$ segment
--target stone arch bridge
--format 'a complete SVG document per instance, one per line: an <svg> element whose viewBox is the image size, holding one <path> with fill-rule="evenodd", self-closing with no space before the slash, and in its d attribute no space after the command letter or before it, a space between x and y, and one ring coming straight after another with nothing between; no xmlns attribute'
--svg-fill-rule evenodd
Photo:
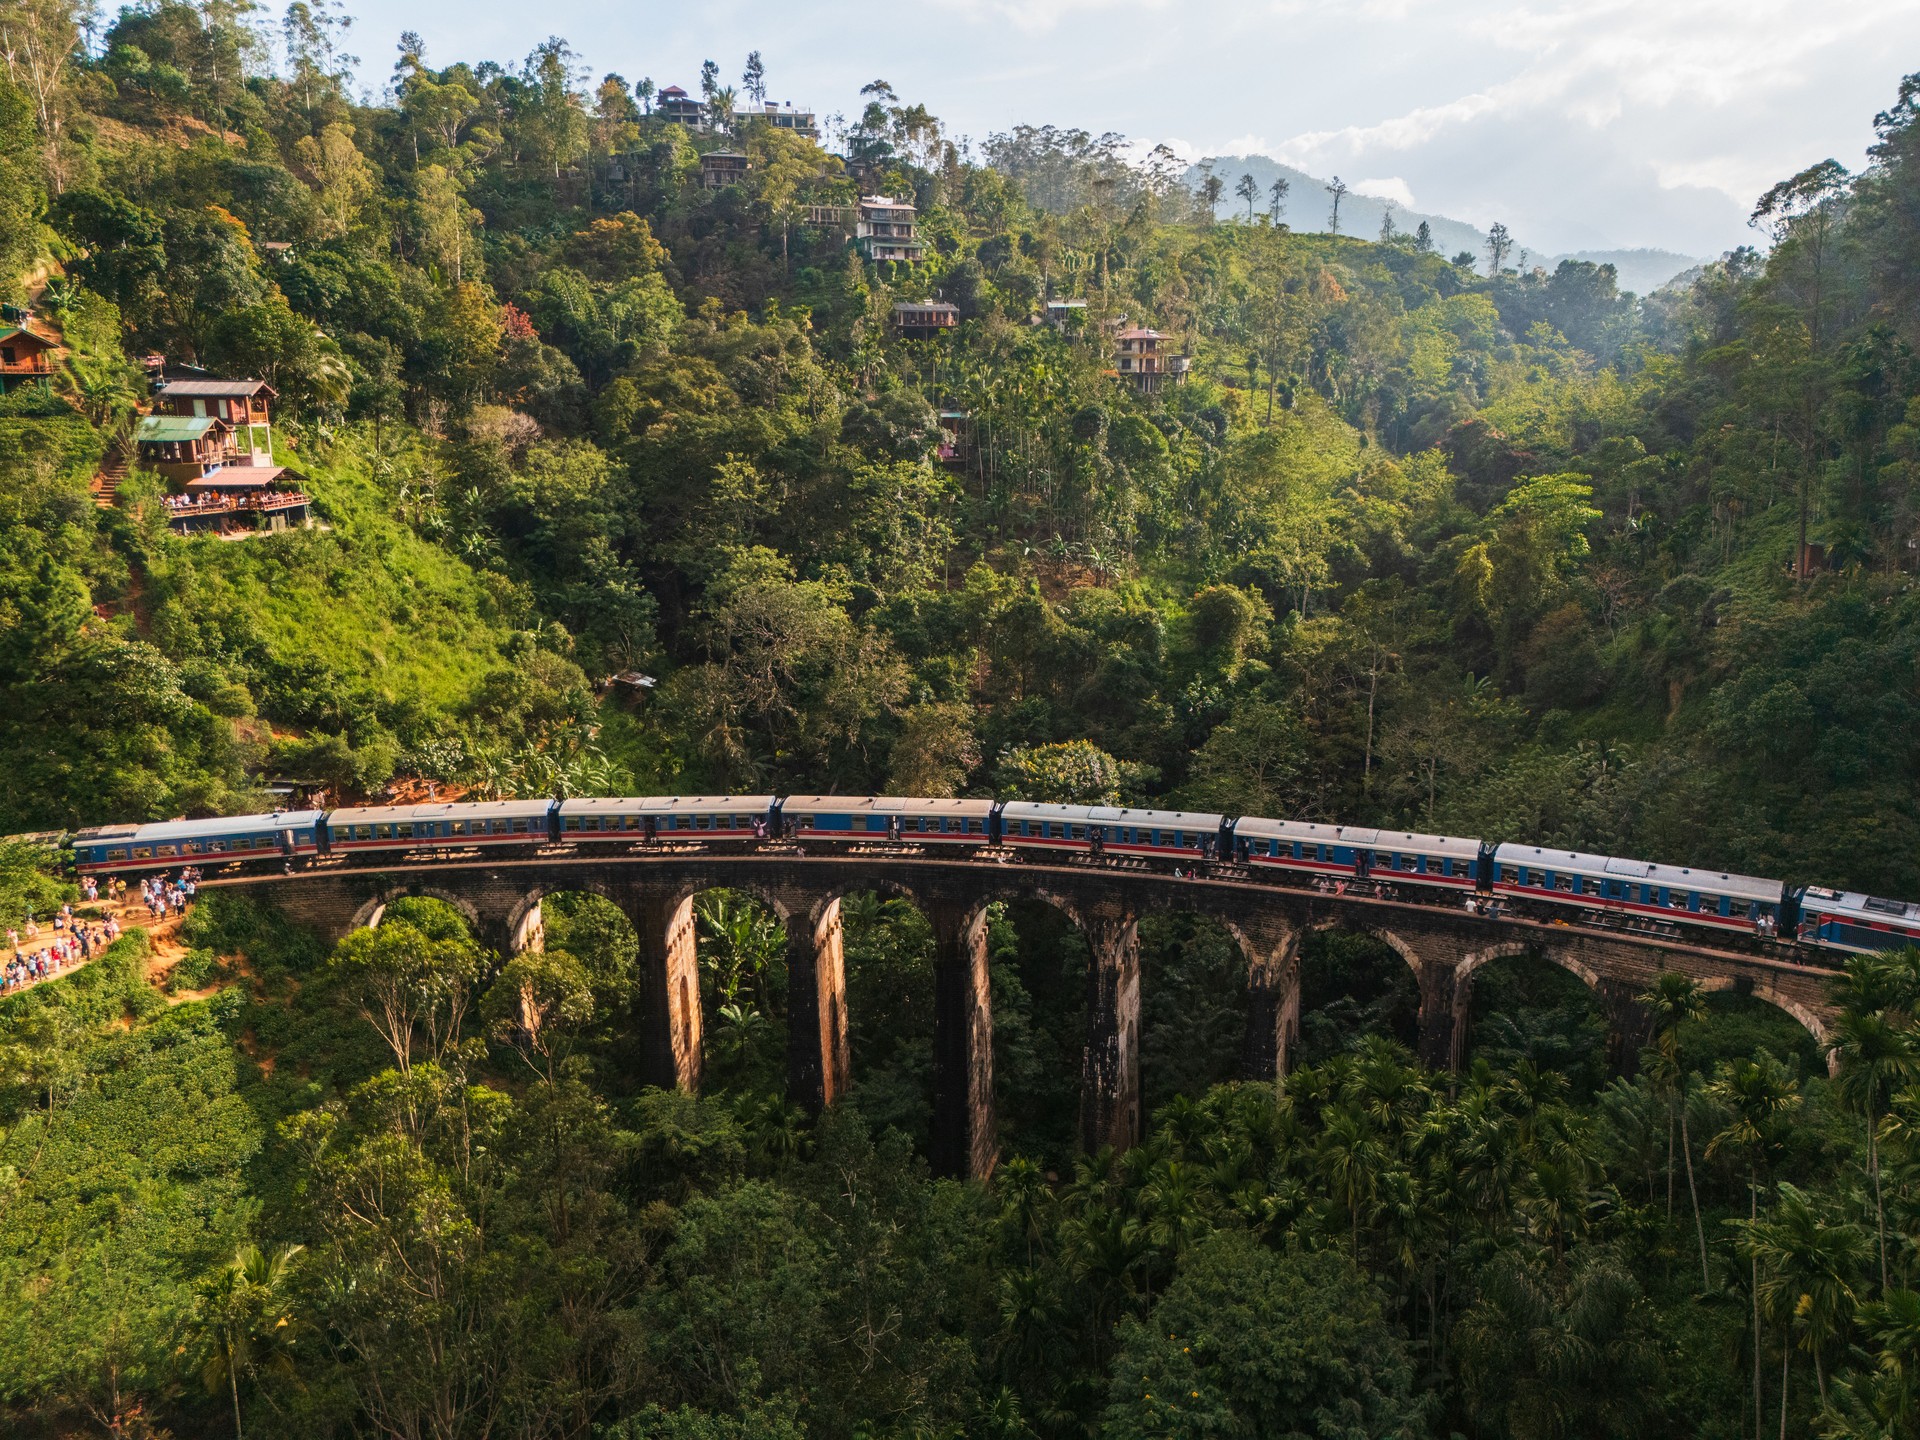
<svg viewBox="0 0 1920 1440"><path fill-rule="evenodd" d="M391 864L211 879L208 888L245 888L332 940L378 921L387 903L405 896L437 896L464 913L483 942L505 953L540 946L542 897L562 891L597 893L628 915L640 940L638 1011L648 1083L697 1090L702 1068L702 1028L693 903L700 892L727 887L753 894L773 909L787 933L789 965L788 1083L793 1100L814 1110L833 1104L849 1083L851 1069L839 900L871 890L909 899L928 917L936 939L934 1164L945 1174L985 1176L996 1162L986 910L994 901L1037 900L1055 907L1082 931L1090 947L1080 1129L1084 1145L1126 1147L1140 1137L1139 1041L1142 996L1137 925L1148 914L1188 913L1217 920L1237 939L1249 967L1249 1022L1243 1061L1250 1079L1283 1075L1300 1026L1300 940L1315 929L1341 928L1369 933L1402 955L1419 983L1419 1056L1430 1066L1457 1068L1465 1053L1474 974L1491 960L1520 955L1541 956L1580 977L1598 995L1614 1067L1629 1072L1651 1029L1635 998L1663 970L1685 972L1711 990L1732 990L1770 1002L1824 1041L1831 970L1627 932L1592 930L1511 917L1492 919L1437 905L1091 865L1048 866L871 854L818 856L759 851L741 855L694 853L497 860L433 857Z"/></svg>

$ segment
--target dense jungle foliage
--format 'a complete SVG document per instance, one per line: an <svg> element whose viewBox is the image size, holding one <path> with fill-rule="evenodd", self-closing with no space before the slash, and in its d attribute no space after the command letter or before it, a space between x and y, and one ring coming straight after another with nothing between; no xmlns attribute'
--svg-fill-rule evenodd
<svg viewBox="0 0 1920 1440"><path fill-rule="evenodd" d="M666 123L651 80L592 79L559 39L517 63L433 63L410 35L377 104L353 99L340 10L299 0L269 26L250 4L156 0L104 20L58 0L0 0L0 286L65 338L57 386L0 398L0 834L251 808L278 775L357 798L413 777L481 796L785 790L1123 800L1514 838L1920 896L1914 558L1920 535L1920 76L1892 99L1866 169L1808 168L1757 202L1763 241L1647 298L1590 264L1529 273L1431 253L1422 236L1296 233L1283 205L1224 224L1165 155L1127 165L1109 140L1022 125L966 151L918 104L876 81L826 146L743 115L767 76L701 79L730 136ZM492 956L442 906L411 901L336 950L230 897L203 901L165 988L138 933L78 974L0 1002L0 1405L8 1434L793 1439L804 1436L1905 1437L1920 1435L1920 957L1859 961L1838 990L1837 1066L1780 1014L1666 978L1646 996L1656 1040L1632 1079L1606 1075L1602 1021L1581 985L1543 963L1500 961L1477 984L1470 1071L1426 1074L1405 1050L1418 997L1398 959L1362 936L1322 934L1308 950L1302 1064L1280 1086L1238 1080L1245 967L1224 931L1180 916L1145 929L1147 1142L1124 1156L1073 1153L1086 944L1051 911L996 910L991 925L1001 1166L987 1185L929 1179L931 931L905 902L855 896L845 907L856 1095L819 1119L783 1102L784 960L779 927L746 896L711 894L699 910L710 1084L699 1098L636 1089L629 1007L638 944L622 916L586 896L549 902L544 953ZM304 476L322 526L228 543L169 534L157 477L135 473L101 509L88 482L127 437L148 354L273 383L278 459ZM917 204L924 263L868 263L835 216L871 192ZM1111 373L1119 318L1173 335L1193 376L1148 396ZM43 913L60 888L16 843L0 846L0 909ZM899 338L892 306L939 296L962 323L932 341ZM707 189L699 159L719 147L748 157L742 185Z"/></svg>

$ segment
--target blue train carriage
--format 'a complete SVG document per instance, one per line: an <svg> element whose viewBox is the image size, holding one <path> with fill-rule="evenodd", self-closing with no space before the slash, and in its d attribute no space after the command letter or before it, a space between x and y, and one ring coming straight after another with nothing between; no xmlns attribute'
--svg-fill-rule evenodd
<svg viewBox="0 0 1920 1440"><path fill-rule="evenodd" d="M401 806L369 806L334 809L326 818L326 844L329 855L421 849L499 849L547 844L553 837L551 822L555 801L545 799L528 801L448 802Z"/></svg>
<svg viewBox="0 0 1920 1440"><path fill-rule="evenodd" d="M1482 847L1478 840L1243 816L1234 825L1235 852L1246 864L1299 876L1357 877L1459 891L1473 891L1480 878Z"/></svg>
<svg viewBox="0 0 1920 1440"><path fill-rule="evenodd" d="M557 813L562 841L596 848L639 841L751 842L771 834L777 819L776 796L692 796L573 799L560 802Z"/></svg>
<svg viewBox="0 0 1920 1440"><path fill-rule="evenodd" d="M1031 854L1046 852L1083 853L1190 860L1224 858L1230 855L1231 832L1224 817L1218 814L1010 801L999 807L1000 843Z"/></svg>
<svg viewBox="0 0 1920 1440"><path fill-rule="evenodd" d="M1799 939L1804 943L1847 953L1871 953L1920 943L1920 905L1853 892L1845 892L1819 887L1807 887L1799 896Z"/></svg>
<svg viewBox="0 0 1920 1440"><path fill-rule="evenodd" d="M161 870L190 865L203 868L247 861L285 862L317 855L322 841L323 811L310 810L102 827L77 832L73 840L74 866L79 873Z"/></svg>
<svg viewBox="0 0 1920 1440"><path fill-rule="evenodd" d="M1650 923L1663 922L1727 934L1770 937L1779 926L1786 889L1781 881L1618 858L1503 843L1494 852L1493 892L1514 900L1614 915Z"/></svg>
<svg viewBox="0 0 1920 1440"><path fill-rule="evenodd" d="M945 847L976 847L988 845L992 836L993 801L972 799L925 799L895 797L813 795L784 797L779 803L780 826L785 835L794 839L852 844L873 841Z"/></svg>

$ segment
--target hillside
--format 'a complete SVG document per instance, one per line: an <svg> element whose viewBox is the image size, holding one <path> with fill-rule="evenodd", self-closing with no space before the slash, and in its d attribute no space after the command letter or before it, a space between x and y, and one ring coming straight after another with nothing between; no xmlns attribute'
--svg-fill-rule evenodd
<svg viewBox="0 0 1920 1440"><path fill-rule="evenodd" d="M1920 76L1890 98L1866 172L1798 174L1760 201L1769 241L1637 299L1611 259L1503 269L1370 226L1233 222L1164 152L1133 161L1120 139L1018 124L966 150L911 96L873 85L831 153L789 112L748 114L765 66L675 89L599 76L557 38L522 59L427 56L411 34L378 101L348 87L338 9L294 6L269 50L243 9L167 2L97 17L53 3L11 8L0 94L0 289L29 309L0 365L0 834L254 810L280 780L345 801L450 789L474 797L824 793L1128 803L1509 840L1920 899L1920 304ZM545 896L541 948L498 954L445 902L400 897L339 945L209 886L154 964L138 928L53 978L0 966L0 1425L7 1435L619 1440L1065 1439L1223 1436L1907 1440L1920 1410L1920 1096L1916 952L1850 957L1821 1042L1764 998L1667 974L1604 996L1542 954L1476 956L1461 1072L1426 1070L1410 1051L1434 984L1375 934L1317 929L1285 953L1300 994L1291 1074L1246 1074L1259 1004L1234 934L1191 912L1118 927L1139 946L1140 1143L1079 1152L1094 947L1062 910L1011 901L982 915L999 1165L986 1181L932 1176L937 1013L954 957L910 900L871 892L841 901L851 1092L816 1115L789 1086L789 922L743 891L694 897L703 1073L699 1095L642 1086L637 1006L663 951L600 895ZM105 922L39 842L0 842L0 911L37 946L58 904ZM231 448L231 418L271 403L272 453ZM109 504L91 482L133 449Z"/></svg>
<svg viewBox="0 0 1920 1440"><path fill-rule="evenodd" d="M1289 184L1280 219L1298 231L1325 232L1332 220L1332 200L1327 177L1317 177L1262 155L1210 157L1188 168L1183 179L1188 186L1198 186L1208 172L1225 182L1224 193L1214 209L1219 219L1229 221L1248 217L1248 203L1234 193L1243 176L1252 176L1257 192L1253 215L1272 217L1272 186L1282 178ZM1395 229L1412 234L1426 223L1434 250L1447 257L1471 253L1484 268L1487 233L1479 227L1444 216L1422 212L1381 198L1348 190L1340 201L1340 232L1367 240L1378 236L1389 213ZM1512 261L1553 271L1563 260L1614 266L1620 290L1647 295L1705 262L1656 247L1549 254L1528 246L1525 235L1516 235Z"/></svg>

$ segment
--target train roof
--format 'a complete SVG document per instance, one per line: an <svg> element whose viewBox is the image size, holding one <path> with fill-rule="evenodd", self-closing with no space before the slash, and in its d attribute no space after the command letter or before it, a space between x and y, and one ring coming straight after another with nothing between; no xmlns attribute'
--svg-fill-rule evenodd
<svg viewBox="0 0 1920 1440"><path fill-rule="evenodd" d="M993 801L983 799L932 799L879 796L798 795L783 797L782 810L815 811L822 810L887 814L933 814L983 817L991 813Z"/></svg>
<svg viewBox="0 0 1920 1440"><path fill-rule="evenodd" d="M763 796L699 796L579 798L562 801L558 810L562 816L597 814L699 813L737 813L745 811L767 811L776 797Z"/></svg>
<svg viewBox="0 0 1920 1440"><path fill-rule="evenodd" d="M1881 923L1890 923L1909 928L1920 928L1920 906L1909 902L1872 896L1861 892L1844 892L1822 887L1810 887L1804 893L1803 904L1811 903L1824 913L1838 914Z"/></svg>
<svg viewBox="0 0 1920 1440"><path fill-rule="evenodd" d="M1476 858L1480 850L1480 842L1475 839L1358 827L1345 827L1307 822L1275 820L1258 817L1243 817L1235 822L1235 836L1259 838L1276 838L1321 844L1335 843L1413 851L1420 853Z"/></svg>
<svg viewBox="0 0 1920 1440"><path fill-rule="evenodd" d="M292 812L277 811L233 816L101 827L76 834L76 843L96 843L113 840L130 840L140 843L185 840L253 831L291 829L314 825L324 814L318 809Z"/></svg>
<svg viewBox="0 0 1920 1440"><path fill-rule="evenodd" d="M1225 819L1222 815L1209 813L1009 801L1002 808L1002 817L1012 819L1062 820L1111 824L1125 824L1200 829L1217 829Z"/></svg>
<svg viewBox="0 0 1920 1440"><path fill-rule="evenodd" d="M555 804L551 799L486 802L443 802L408 805L347 807L333 810L328 817L330 825L429 821L443 819L488 818L544 818Z"/></svg>
<svg viewBox="0 0 1920 1440"><path fill-rule="evenodd" d="M1773 903L1780 902L1785 887L1780 881L1723 872L1508 843L1498 846L1495 853L1496 863L1535 865L1561 872L1607 878L1636 880Z"/></svg>

